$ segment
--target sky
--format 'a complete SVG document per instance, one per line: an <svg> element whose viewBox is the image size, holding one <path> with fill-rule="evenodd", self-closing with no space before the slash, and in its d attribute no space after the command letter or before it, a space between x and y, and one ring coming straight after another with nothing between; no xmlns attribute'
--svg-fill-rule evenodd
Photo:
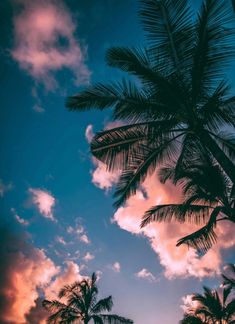
<svg viewBox="0 0 235 324"><path fill-rule="evenodd" d="M104 57L106 49L113 45L143 46L145 39L137 14L138 4L137 0L34 0L1 0L0 5L1 42L0 55L1 96L0 126L0 208L1 212L0 245L1 256L0 313L1 323L23 324L27 323L44 324L46 315L40 304L43 298L54 299L61 287L96 271L99 276L100 297L112 295L114 299L113 312L133 319L135 324L176 324L182 317L182 306L190 293L201 291L204 284L214 287L218 284L220 271L226 263L234 261L234 227L224 225L217 228L221 239L205 256L200 256L193 250L182 247L176 248L175 244L178 238L192 230L192 225L166 224L152 224L140 231L139 224L144 210L156 203L177 200L180 194L177 189L170 185L163 187L154 175L146 179L141 190L116 211L113 207L112 193L119 174L107 172L104 166L92 157L89 151L89 143L95 131L114 126L108 110L104 112L93 111L81 113L70 112L65 109L65 99L93 82L115 80L124 76L119 72L106 66ZM196 11L200 1L192 0L191 5Z"/></svg>

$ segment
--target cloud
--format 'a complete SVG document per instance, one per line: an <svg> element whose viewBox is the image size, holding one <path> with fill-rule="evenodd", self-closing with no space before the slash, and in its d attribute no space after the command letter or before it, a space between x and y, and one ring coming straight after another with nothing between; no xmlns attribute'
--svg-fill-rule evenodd
<svg viewBox="0 0 235 324"><path fill-rule="evenodd" d="M113 262L115 263L111 265L111 269L115 272L119 273L121 270L121 266L119 262Z"/></svg>
<svg viewBox="0 0 235 324"><path fill-rule="evenodd" d="M87 252L83 258L84 261L88 262L94 259L96 257L89 252Z"/></svg>
<svg viewBox="0 0 235 324"><path fill-rule="evenodd" d="M61 244L63 245L67 245L67 243L62 236L56 236L56 241Z"/></svg>
<svg viewBox="0 0 235 324"><path fill-rule="evenodd" d="M191 313L189 312L193 309L195 309L199 306L199 302L197 301L192 300L193 295L187 295L182 297L183 304L180 306L184 313Z"/></svg>
<svg viewBox="0 0 235 324"><path fill-rule="evenodd" d="M92 157L92 162L95 168L91 171L92 179L92 183L96 186L101 189L103 189L107 192L117 183L120 176L120 172L117 171L113 172L109 172L106 167L106 165L94 157ZM95 135L93 131L93 125L89 124L91 125L88 125L85 132L85 136L87 140L88 143L90 143L94 135ZM117 121L115 122L111 122L107 123L105 129L108 129L121 126L122 124L121 122Z"/></svg>
<svg viewBox="0 0 235 324"><path fill-rule="evenodd" d="M113 186L113 185L117 183L120 175L120 172L116 171L117 172L109 172L107 169L105 164L93 157L92 160L95 167L95 169L91 172L92 176L92 183L96 186L101 189L104 189L107 193Z"/></svg>
<svg viewBox="0 0 235 324"><path fill-rule="evenodd" d="M13 187L12 183L5 184L1 178L0 181L0 197L3 197L5 193L13 189Z"/></svg>
<svg viewBox="0 0 235 324"><path fill-rule="evenodd" d="M27 242L27 238L25 235L19 236L8 231L10 230L3 228L5 229L0 229L0 252L1 257L0 268L1 275L0 284L0 323L11 323L20 324L25 323L25 315L30 313L31 309L35 307L36 305L35 301L39 298L39 289L43 289L59 271L59 267L54 264L52 260L48 258L43 250L34 247Z"/></svg>
<svg viewBox="0 0 235 324"><path fill-rule="evenodd" d="M51 299L57 298L58 292L64 285L73 283L75 280L80 281L85 277L80 274L81 267L72 261L66 261L62 267L55 264L51 259L47 257L45 251L37 248L28 242L29 235L14 233L7 228L0 228L0 271L1 275L0 282L0 323L13 323L15 324L30 323L46 324L45 320L48 316L43 309L41 303L44 298Z"/></svg>
<svg viewBox="0 0 235 324"><path fill-rule="evenodd" d="M91 242L86 232L84 227L82 225L78 224L76 224L75 227L69 226L67 228L67 233L69 233L71 235L75 235L76 238L80 241L86 244L90 244Z"/></svg>
<svg viewBox="0 0 235 324"><path fill-rule="evenodd" d="M47 0L28 1L24 0L20 0L21 9L15 17L13 21L14 27L14 47L12 51L12 56L18 63L21 69L25 70L37 83L42 83L48 90L52 90L58 86L55 76L55 72L67 68L73 73L76 84L83 84L88 82L90 73L85 63L86 53L86 48L81 45L75 36L76 28L77 27L68 9L61 1Z"/></svg>
<svg viewBox="0 0 235 324"><path fill-rule="evenodd" d="M53 197L51 193L45 190L34 188L29 188L29 191L32 195L32 200L33 204L35 204L39 211L44 217L49 219L53 221L55 221L55 219L53 215L53 208L55 205L56 201L55 197Z"/></svg>
<svg viewBox="0 0 235 324"><path fill-rule="evenodd" d="M57 275L55 279L51 281L51 282L44 290L45 298L51 300L56 299L58 298L58 294L60 290L64 285L68 285L73 283L76 281L80 281L85 278L85 277L80 274L80 268L75 262L71 261L66 261L65 264L65 268Z"/></svg>
<svg viewBox="0 0 235 324"><path fill-rule="evenodd" d="M145 268L143 268L143 269L136 273L135 276L138 278L145 279L151 282L156 282L157 280L155 276L148 270Z"/></svg>
<svg viewBox="0 0 235 324"><path fill-rule="evenodd" d="M89 143L91 142L93 137L94 137L93 126L94 125L90 124L86 127L85 134L85 136L88 143Z"/></svg>
<svg viewBox="0 0 235 324"><path fill-rule="evenodd" d="M91 243L87 235L85 234L84 234L80 236L79 240L84 243L86 244L90 244Z"/></svg>
<svg viewBox="0 0 235 324"><path fill-rule="evenodd" d="M17 222L24 226L28 226L29 225L29 221L28 221L23 218L19 216L15 209L16 208L11 208L11 212L12 212Z"/></svg>
<svg viewBox="0 0 235 324"><path fill-rule="evenodd" d="M176 247L175 244L179 238L197 229L197 227L191 224L167 223L153 223L140 230L140 224L142 216L147 209L154 205L162 203L173 203L180 199L180 194L179 189L169 184L163 185L158 182L156 174L146 179L141 189L136 194L129 199L124 207L120 207L114 215L112 221L118 224L121 228L134 234L141 235L147 237L152 248L158 256L160 263L165 269L164 273L167 278L194 276L200 278L207 276L212 276L219 273L222 261L221 250L226 248L230 248L235 244L235 240L233 235L234 229L233 224L221 224L217 226L217 230L219 238L218 244L211 249L206 255L200 257L194 249L189 249L185 246Z"/></svg>

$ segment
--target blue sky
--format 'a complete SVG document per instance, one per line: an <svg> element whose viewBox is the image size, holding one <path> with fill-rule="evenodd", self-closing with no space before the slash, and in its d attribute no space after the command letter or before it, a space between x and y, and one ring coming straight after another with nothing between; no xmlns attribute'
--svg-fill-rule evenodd
<svg viewBox="0 0 235 324"><path fill-rule="evenodd" d="M182 297L196 291L200 291L202 284L216 285L218 278L210 275L225 263L233 260L233 248L221 246L204 263L194 256L195 264L191 264L192 270L181 269L173 270L162 252L157 253L156 238L152 239L148 233L139 233L128 225L123 224L123 210L116 214L112 206L112 187L103 191L101 181L94 178L94 172L99 166L93 162L89 152L89 146L85 133L88 125L92 125L92 130L97 131L105 127L110 120L109 111L101 112L72 113L65 110L65 97L77 92L88 82L115 80L122 77L121 73L106 66L104 59L106 49L113 45L143 45L144 37L137 16L138 1L132 0L100 0L34 1L6 1L0 3L2 41L0 66L1 84L0 90L1 104L0 115L1 131L0 204L2 225L10 230L30 247L26 249L20 245L15 247L16 258L10 265L13 277L20 268L16 262L21 251L25 256L21 264L24 274L27 274L27 259L38 268L42 257L42 273L54 269L48 276L50 283L67 271L70 279L75 278L77 274L86 275L96 271L101 271L100 288L102 296L112 294L114 298L114 311L131 318L138 324L175 324L182 316ZM30 15L46 9L49 16L55 14L57 27L49 19L49 26L52 30L47 39L47 29L42 32ZM45 289L45 285L35 276L35 280L31 283L29 278L25 278L25 289L30 292L34 289L38 299ZM55 60L47 57L45 62L36 57L36 52L46 38L48 49L47 53L56 48ZM62 46L69 46L71 52L66 59L60 57L58 53ZM34 303L32 298L25 307L25 313L29 312ZM67 27L65 35L59 35L58 26ZM77 61L71 56L74 50L82 55ZM125 212L130 213L138 202L134 201ZM165 239L167 234L162 228L159 236ZM151 186L146 189L151 197L153 186L151 181ZM191 5L196 9L199 1L194 0ZM22 53L29 55L28 61L22 59ZM183 260L182 267L189 266L189 261ZM37 260L35 256L40 250L43 254ZM36 31L35 39L31 38L31 31ZM13 284L9 278L9 289L13 289ZM68 261L73 263L69 272ZM163 249L164 242L158 246ZM8 247L8 241L2 245ZM56 272L56 266L62 267ZM79 265L79 271L74 265ZM203 275L198 274L203 269ZM55 43L53 37L57 38Z"/></svg>

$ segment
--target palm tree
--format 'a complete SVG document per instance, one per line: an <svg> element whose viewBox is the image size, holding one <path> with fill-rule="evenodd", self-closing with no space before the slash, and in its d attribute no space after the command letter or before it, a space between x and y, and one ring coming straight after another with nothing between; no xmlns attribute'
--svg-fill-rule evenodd
<svg viewBox="0 0 235 324"><path fill-rule="evenodd" d="M64 323L69 324L69 323L86 324L92 321L96 324L103 324L107 323L112 324L131 324L133 321L117 315L106 313L111 310L113 305L112 296L103 299L97 300L98 289L96 284L97 278L96 274L94 272L90 279L84 279L80 282L76 282L71 285L67 285L62 288L59 293L59 298L66 298L68 303L63 303L57 300L50 301L45 299L43 302L43 307L53 314L47 320L47 324L60 324Z"/></svg>
<svg viewBox="0 0 235 324"><path fill-rule="evenodd" d="M140 15L148 42L148 49L134 48L113 47L107 51L106 60L109 65L126 72L133 78L107 84L100 83L90 86L78 94L68 98L66 105L71 110L82 111L94 108L101 110L113 107L112 114L113 120L122 120L123 126L99 132L93 139L91 143L91 151L94 156L106 164L109 170L120 169L122 173L115 194L117 198L115 206L119 207L133 194L148 175L155 171L157 167L167 160L176 160L176 167L180 166L187 150L191 150L191 156L195 153L192 147L197 147L202 151L206 151L222 168L234 184L235 182L235 166L233 162L235 151L234 140L228 132L229 127L234 129L235 123L234 107L235 103L235 96L230 95L230 88L224 79L224 70L235 53L232 40L233 32L231 25L231 3L226 0L204 0L195 20L186 0L141 0ZM221 134L221 129L226 126L227 131Z"/></svg>
<svg viewBox="0 0 235 324"><path fill-rule="evenodd" d="M180 322L180 324L200 324L207 323L203 321L200 317L192 315L186 314L185 314L183 319Z"/></svg>
<svg viewBox="0 0 235 324"><path fill-rule="evenodd" d="M225 287L222 290L222 294L221 296L217 290L213 290L207 287L203 287L203 294L194 294L191 300L198 301L198 305L193 311L195 316L203 316L205 320L204 323L213 324L230 324L235 323L235 299L231 299L231 288Z"/></svg>
<svg viewBox="0 0 235 324"><path fill-rule="evenodd" d="M218 164L214 164L209 157L205 155L204 157L200 157L189 162L184 160L182 164L183 169L176 169L171 166L165 166L159 173L160 180L164 183L167 180L171 179L175 185L177 184L182 188L184 199L181 203L175 204L167 204L154 206L147 211L143 217L141 227L145 226L153 221L162 222L169 222L173 220L181 223L188 222L203 226L199 230L184 237L178 241L177 245L186 244L204 253L215 243L217 238L215 228L218 222L223 221L229 221L235 223L235 198L234 187L225 173L223 172Z"/></svg>

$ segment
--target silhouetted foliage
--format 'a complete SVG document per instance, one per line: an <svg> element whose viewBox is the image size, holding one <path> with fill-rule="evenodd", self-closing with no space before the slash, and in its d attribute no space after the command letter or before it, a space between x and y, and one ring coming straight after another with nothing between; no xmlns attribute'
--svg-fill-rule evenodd
<svg viewBox="0 0 235 324"><path fill-rule="evenodd" d="M193 323L224 324L235 324L235 310L234 287L230 284L226 283L221 285L220 289L211 289L207 287L203 287L203 294L196 293L192 295L192 301L196 301L198 304L187 311L189 312L184 315L184 319L180 323L182 324ZM226 273L229 271L230 265L228 265ZM227 277L223 273L222 278ZM195 318L200 319L197 323Z"/></svg>
<svg viewBox="0 0 235 324"><path fill-rule="evenodd" d="M112 296L98 300L97 301L98 289L96 283L97 277L94 272L91 277L91 278L76 282L71 285L64 286L60 291L58 295L59 299L65 299L66 303L56 300L48 301L50 300L43 300L43 305L51 314L46 322L49 324L75 323L79 324L82 323L86 324L92 321L96 324L133 324L132 320L113 314L108 314L111 310L113 305Z"/></svg>
<svg viewBox="0 0 235 324"><path fill-rule="evenodd" d="M169 178L175 184L181 185L184 196L184 202L177 204L172 204L158 205L151 208L144 214L141 226L145 226L153 221L164 222L176 221L180 223L187 222L203 226L199 230L184 237L178 241L177 245L186 244L196 249L201 252L206 252L215 243L217 238L215 228L218 222L223 221L230 221L235 223L235 202L234 187L226 174L222 170L218 164L214 164L207 155L197 158L188 162L190 160L184 161L181 165L182 169L172 167L171 165L162 168L159 175L161 182L165 183Z"/></svg>
<svg viewBox="0 0 235 324"><path fill-rule="evenodd" d="M137 78L139 82L128 80L106 84L98 83L89 87L75 96L69 97L66 104L70 110L82 111L94 108L102 110L112 108L112 116L114 120L121 120L124 125L119 127L103 131L95 135L91 143L91 151L94 156L106 164L109 170L121 169L122 173L115 194L116 199L115 206L119 207L132 195L136 193L138 186L145 180L146 176L154 172L157 168L167 161L176 160L175 168L179 168L183 160L196 155L199 150L208 154L219 164L234 184L235 182L235 172L234 157L235 151L234 138L228 131L221 134L221 129L227 126L234 128L235 124L235 117L234 113L235 97L230 94L230 87L224 79L224 71L234 54L234 50L232 38L234 31L229 25L232 16L231 3L226 0L204 0L196 18L194 20L187 0L142 0L139 13L141 18L148 42L148 48L135 48L113 47L107 51L106 58L108 65L120 69Z"/></svg>

